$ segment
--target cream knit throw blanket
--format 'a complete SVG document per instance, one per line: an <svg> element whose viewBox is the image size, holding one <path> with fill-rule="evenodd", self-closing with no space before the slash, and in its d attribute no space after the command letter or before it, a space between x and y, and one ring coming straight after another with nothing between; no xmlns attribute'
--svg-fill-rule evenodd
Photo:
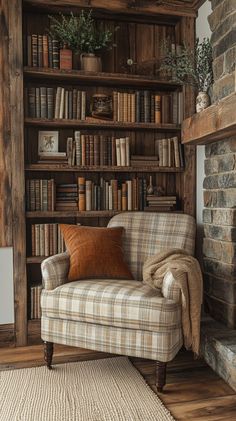
<svg viewBox="0 0 236 421"><path fill-rule="evenodd" d="M147 284L153 288L162 289L163 281L167 272L171 272L175 281L175 285L179 287L181 292L182 318L182 327L185 347L192 350L196 355L199 355L200 337L200 321L203 285L202 275L200 266L197 260L182 249L172 249L152 256L145 261L143 268L143 283Z"/></svg>

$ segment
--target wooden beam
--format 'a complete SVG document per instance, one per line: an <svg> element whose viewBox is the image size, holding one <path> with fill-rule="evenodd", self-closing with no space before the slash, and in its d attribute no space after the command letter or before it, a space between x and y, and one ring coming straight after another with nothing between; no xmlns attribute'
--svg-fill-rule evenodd
<svg viewBox="0 0 236 421"><path fill-rule="evenodd" d="M100 10L106 13L115 13L133 15L140 15L145 14L146 18L148 16L160 15L166 14L172 16L196 16L196 12L188 2L172 1L164 1L150 0L146 1L122 0L48 0L24 0L23 2L25 6L36 7L44 7L46 10L55 7L62 8L67 7L76 8L81 7L85 9L87 8Z"/></svg>
<svg viewBox="0 0 236 421"><path fill-rule="evenodd" d="M22 31L22 0L11 0L10 5L8 0L4 0L9 6L9 32L10 36L9 45L9 63L10 85L10 103L11 125L12 153L12 221L13 243L14 286L15 308L15 325L16 345L21 346L26 345L27 341L27 287L26 268L25 263L26 259L25 220L25 194L24 165L24 130L23 126L24 122L23 105L23 62Z"/></svg>
<svg viewBox="0 0 236 421"><path fill-rule="evenodd" d="M11 186L11 171L12 167L11 162L11 147L10 124L10 112L9 107L10 101L9 78L9 39L8 16L8 11L7 2L4 0L0 0L0 81L0 247L12 246L12 225L11 227L12 213Z"/></svg>
<svg viewBox="0 0 236 421"><path fill-rule="evenodd" d="M223 99L217 104L212 105L203 111L190 117L183 122L182 129L182 143L188 145L201 145L217 141L236 134L236 92Z"/></svg>
<svg viewBox="0 0 236 421"><path fill-rule="evenodd" d="M196 213L196 148L193 146L187 146L184 148L185 156L185 171L183 175L183 183L182 183L184 202L184 212L191 215L195 217ZM191 18L183 17L181 24L181 38L189 48L193 49L195 44L195 19ZM184 116L186 117L192 115L195 111L195 94L194 90L190 87L186 87L184 90Z"/></svg>

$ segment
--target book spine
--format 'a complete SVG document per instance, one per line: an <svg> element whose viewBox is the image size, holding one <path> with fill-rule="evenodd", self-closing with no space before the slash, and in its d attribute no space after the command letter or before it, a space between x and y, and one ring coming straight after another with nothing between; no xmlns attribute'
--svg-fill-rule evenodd
<svg viewBox="0 0 236 421"><path fill-rule="evenodd" d="M114 91L113 94L113 119L114 121L118 121L118 92Z"/></svg>
<svg viewBox="0 0 236 421"><path fill-rule="evenodd" d="M71 119L73 118L73 95L71 89L68 93L68 118Z"/></svg>
<svg viewBox="0 0 236 421"><path fill-rule="evenodd" d="M48 87L47 90L47 118L49 119L53 119L54 103L54 89L52 87Z"/></svg>
<svg viewBox="0 0 236 421"><path fill-rule="evenodd" d="M125 138L121 138L119 139L120 143L120 164L121 166L125 166L126 164L126 140Z"/></svg>
<svg viewBox="0 0 236 421"><path fill-rule="evenodd" d="M69 115L69 110L68 112L69 108L69 94L68 90L65 90L64 99L64 106L63 117L64 119L68 119Z"/></svg>
<svg viewBox="0 0 236 421"><path fill-rule="evenodd" d="M40 224L35 224L35 256L39 256L40 254Z"/></svg>
<svg viewBox="0 0 236 421"><path fill-rule="evenodd" d="M53 68L53 47L52 40L49 36L48 39L48 60L49 68Z"/></svg>
<svg viewBox="0 0 236 421"><path fill-rule="evenodd" d="M29 117L34 118L36 117L36 91L34 87L29 87L28 90L28 101Z"/></svg>
<svg viewBox="0 0 236 421"><path fill-rule="evenodd" d="M32 65L32 39L31 35L27 35L27 66L31 67Z"/></svg>
<svg viewBox="0 0 236 421"><path fill-rule="evenodd" d="M86 211L91 211L92 209L92 181L90 180L86 180L85 183L85 190L86 206Z"/></svg>
<svg viewBox="0 0 236 421"><path fill-rule="evenodd" d="M94 165L94 137L93 135L89 135L89 165L92 166Z"/></svg>
<svg viewBox="0 0 236 421"><path fill-rule="evenodd" d="M98 135L94 135L94 164L95 166L99 166L100 162L100 140Z"/></svg>
<svg viewBox="0 0 236 421"><path fill-rule="evenodd" d="M35 224L32 224L31 229L31 250L32 256L36 256L36 252L35 241L36 243L35 239L36 241L35 236Z"/></svg>
<svg viewBox="0 0 236 421"><path fill-rule="evenodd" d="M126 157L126 161L125 165L128 166L130 166L130 139L131 138L127 137L125 139L125 146L126 150L125 153Z"/></svg>
<svg viewBox="0 0 236 421"><path fill-rule="evenodd" d="M150 92L146 90L145 90L143 94L144 96L144 122L148 123L149 122L151 121L150 108Z"/></svg>
<svg viewBox="0 0 236 421"><path fill-rule="evenodd" d="M45 87L40 87L40 110L41 118L47 118L47 88Z"/></svg>
<svg viewBox="0 0 236 421"><path fill-rule="evenodd" d="M54 39L52 39L52 66L54 69L58 69L59 67L59 44L58 40Z"/></svg>
<svg viewBox="0 0 236 421"><path fill-rule="evenodd" d="M122 121L124 122L128 122L129 120L128 121L129 116L128 103L128 94L129 93L125 92L121 95L123 95L123 116Z"/></svg>
<svg viewBox="0 0 236 421"><path fill-rule="evenodd" d="M84 166L86 165L86 142L85 135L81 135L81 165Z"/></svg>
<svg viewBox="0 0 236 421"><path fill-rule="evenodd" d="M61 88L60 102L59 117L61 119L63 119L64 115L64 110L65 94L65 89L63 88Z"/></svg>
<svg viewBox="0 0 236 421"><path fill-rule="evenodd" d="M81 146L80 131L75 131L74 135L75 139L75 160L76 166L80 166L81 164Z"/></svg>
<svg viewBox="0 0 236 421"><path fill-rule="evenodd" d="M79 211L84 211L86 210L85 201L85 178L83 177L79 177L78 180L78 185L79 199L78 203Z"/></svg>
<svg viewBox="0 0 236 421"><path fill-rule="evenodd" d="M133 210L132 205L132 182L133 181L129 180L125 183L127 183L127 209L128 211L132 211Z"/></svg>
<svg viewBox="0 0 236 421"><path fill-rule="evenodd" d="M81 91L77 91L77 98L76 113L76 118L77 120L81 120Z"/></svg>
<svg viewBox="0 0 236 421"><path fill-rule="evenodd" d="M36 118L41 118L41 91L40 93L41 88L37 87L35 89L35 112Z"/></svg>
<svg viewBox="0 0 236 421"><path fill-rule="evenodd" d="M43 39L42 35L38 35L38 67L43 67Z"/></svg>
<svg viewBox="0 0 236 421"><path fill-rule="evenodd" d="M32 67L38 67L38 36L35 34L34 33L31 37L32 41Z"/></svg>
<svg viewBox="0 0 236 421"><path fill-rule="evenodd" d="M155 122L156 124L160 124L161 122L161 96L159 95L155 95Z"/></svg>
<svg viewBox="0 0 236 421"><path fill-rule="evenodd" d="M73 89L73 92L72 97L73 95L72 102L72 118L75 119L77 118L77 90L75 89Z"/></svg>
<svg viewBox="0 0 236 421"><path fill-rule="evenodd" d="M50 244L49 240L50 240L49 228L49 224L45 224L45 256L50 256Z"/></svg>
<svg viewBox="0 0 236 421"><path fill-rule="evenodd" d="M112 179L112 196L113 206L113 210L118 210L118 181L114 179L113 181Z"/></svg>
<svg viewBox="0 0 236 421"><path fill-rule="evenodd" d="M122 183L122 211L126 211L127 209L127 185L124 181L124 183Z"/></svg>
<svg viewBox="0 0 236 421"><path fill-rule="evenodd" d="M61 48L59 52L60 62L60 69L65 70L71 70L72 56L72 51L69 49L65 48Z"/></svg>
<svg viewBox="0 0 236 421"><path fill-rule="evenodd" d="M86 114L86 93L87 92L83 91L81 93L81 120L85 120Z"/></svg>
<svg viewBox="0 0 236 421"><path fill-rule="evenodd" d="M120 143L120 139L116 139L116 160L117 166L121 166L121 152Z"/></svg>
<svg viewBox="0 0 236 421"><path fill-rule="evenodd" d="M43 66L44 68L48 68L49 66L49 59L48 42L48 37L47 35L43 35L42 39L43 45Z"/></svg>
<svg viewBox="0 0 236 421"><path fill-rule="evenodd" d="M140 101L140 91L136 91L135 94L135 120L137 123L141 122L141 118Z"/></svg>

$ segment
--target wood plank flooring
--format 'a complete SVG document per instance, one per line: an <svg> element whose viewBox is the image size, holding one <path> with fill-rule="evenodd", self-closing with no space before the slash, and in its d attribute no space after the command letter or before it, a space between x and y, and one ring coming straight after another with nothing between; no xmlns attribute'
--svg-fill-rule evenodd
<svg viewBox="0 0 236 421"><path fill-rule="evenodd" d="M181 351L173 362L169 363L167 374L167 385L164 394L158 394L165 405L169 409L177 421L231 421L236 420L236 393L215 373L206 364L202 359L194 360L191 352ZM0 369L3 370L43 365L43 349L42 345L36 345L32 346L15 348L4 348L0 349ZM107 354L81 349L56 345L54 353L53 363L59 363L111 357L111 354ZM152 389L156 392L155 383L155 362L147 360L132 358L131 361L144 377Z"/></svg>

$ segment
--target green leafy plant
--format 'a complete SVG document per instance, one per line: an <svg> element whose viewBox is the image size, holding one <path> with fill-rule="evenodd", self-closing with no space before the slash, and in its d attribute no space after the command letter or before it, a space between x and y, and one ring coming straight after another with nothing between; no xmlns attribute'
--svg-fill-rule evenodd
<svg viewBox="0 0 236 421"><path fill-rule="evenodd" d="M97 26L92 16L92 10L87 12L82 10L79 16L79 29L78 48L81 53L95 53L99 51L112 48L112 41L113 35L111 31L107 29L104 29L103 25L101 24Z"/></svg>
<svg viewBox="0 0 236 421"><path fill-rule="evenodd" d="M208 38L204 38L201 44L197 38L194 51L191 50L184 46L178 49L176 53L166 48L160 69L171 73L174 80L184 84L189 84L196 87L200 91L207 92L213 82L213 75L212 64L213 60L212 55L212 47Z"/></svg>
<svg viewBox="0 0 236 421"><path fill-rule="evenodd" d="M79 37L78 35L80 30L78 18L71 13L69 17L66 16L61 13L59 19L54 16L49 16L50 22L50 28L48 31L50 36L58 40L62 48L65 45L72 50L77 51L78 49L78 43Z"/></svg>
<svg viewBox="0 0 236 421"><path fill-rule="evenodd" d="M104 24L97 25L92 16L92 10L86 11L82 10L78 17L74 16L72 12L69 17L64 15L61 13L58 18L54 16L49 16L50 22L50 28L48 31L50 36L58 40L61 46L66 45L73 50L80 53L95 53L99 51L112 48L115 45L112 43L113 33L109 30L104 28Z"/></svg>

